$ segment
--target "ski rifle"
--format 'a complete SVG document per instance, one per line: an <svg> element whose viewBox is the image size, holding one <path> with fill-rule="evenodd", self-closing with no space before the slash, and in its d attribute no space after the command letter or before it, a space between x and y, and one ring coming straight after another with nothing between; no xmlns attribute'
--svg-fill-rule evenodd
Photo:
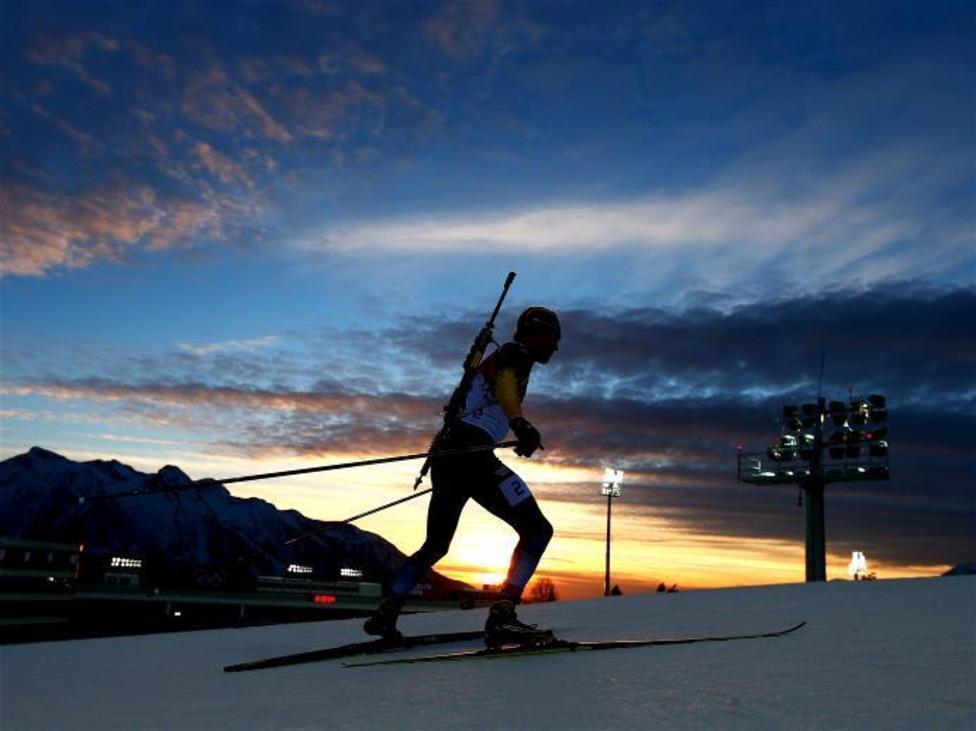
<svg viewBox="0 0 976 731"><path fill-rule="evenodd" d="M489 318L476 337L464 361L462 378L444 409L443 425L431 442L429 452L434 453L440 440L444 437L449 429L460 417L468 392L481 364L488 345L493 342L493 331L495 320L507 295L508 291L516 276L516 272L509 272L503 286L502 292ZM429 456L424 462L412 488L416 491L426 476L430 468Z"/></svg>

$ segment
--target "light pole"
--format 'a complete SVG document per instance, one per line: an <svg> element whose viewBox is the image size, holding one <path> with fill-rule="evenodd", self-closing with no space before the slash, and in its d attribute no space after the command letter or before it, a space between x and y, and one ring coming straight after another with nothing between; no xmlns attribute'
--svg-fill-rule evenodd
<svg viewBox="0 0 976 731"><path fill-rule="evenodd" d="M777 485L797 485L804 492L806 547L806 581L826 581L826 551L824 505L824 492L828 484L841 481L889 480L887 427L883 425L888 417L886 399L878 394L859 399L852 396L849 401L827 401L819 396L816 403L783 406L781 439L762 453L744 453L740 448L738 452L738 480L754 484Z"/></svg>
<svg viewBox="0 0 976 731"><path fill-rule="evenodd" d="M620 487L623 481L623 471L607 468L605 471L601 490L601 494L607 496L607 514L606 547L605 588L604 596L610 596L611 591L610 584L610 551L611 529L611 513L612 499L621 495Z"/></svg>

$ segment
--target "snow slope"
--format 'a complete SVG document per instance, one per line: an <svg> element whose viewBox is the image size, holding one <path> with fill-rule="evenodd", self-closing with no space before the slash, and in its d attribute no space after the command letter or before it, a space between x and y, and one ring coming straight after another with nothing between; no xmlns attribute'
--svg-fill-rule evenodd
<svg viewBox="0 0 976 731"><path fill-rule="evenodd" d="M776 630L805 619L809 625L791 636L775 639L456 663L352 669L337 661L241 674L223 674L222 666L239 661L361 639L358 620L0 647L0 726L5 731L33 729L386 729L512 728L516 729L697 728L883 728L887 729L976 728L976 576L928 579L788 585L636 596L525 606L520 616L552 627L567 638L592 639ZM483 623L484 609L404 617L402 628L409 632L473 629Z"/></svg>

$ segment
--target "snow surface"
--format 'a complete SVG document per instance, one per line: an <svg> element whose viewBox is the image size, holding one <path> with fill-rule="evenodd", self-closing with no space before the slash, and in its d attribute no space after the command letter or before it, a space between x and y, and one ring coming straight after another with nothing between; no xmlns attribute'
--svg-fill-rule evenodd
<svg viewBox="0 0 976 731"><path fill-rule="evenodd" d="M540 729L677 728L883 728L887 729L976 728L976 576L925 579L788 585L620 597L522 607L519 616L553 628L570 639L613 639L776 630L806 619L809 625L791 636L773 639L413 666L344 668L339 660L235 675L221 672L225 664L363 639L357 620L0 647L0 727L5 731L32 729L448 729L487 728ZM486 610L456 611L404 617L401 628L412 633L473 629L482 625Z"/></svg>

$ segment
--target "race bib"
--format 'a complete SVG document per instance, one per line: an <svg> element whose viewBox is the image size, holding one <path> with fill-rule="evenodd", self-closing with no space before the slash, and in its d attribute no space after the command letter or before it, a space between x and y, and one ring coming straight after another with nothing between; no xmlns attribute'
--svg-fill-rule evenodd
<svg viewBox="0 0 976 731"><path fill-rule="evenodd" d="M499 488L510 506L514 506L531 497L531 493L529 487L523 480L513 473L504 480L499 483Z"/></svg>

